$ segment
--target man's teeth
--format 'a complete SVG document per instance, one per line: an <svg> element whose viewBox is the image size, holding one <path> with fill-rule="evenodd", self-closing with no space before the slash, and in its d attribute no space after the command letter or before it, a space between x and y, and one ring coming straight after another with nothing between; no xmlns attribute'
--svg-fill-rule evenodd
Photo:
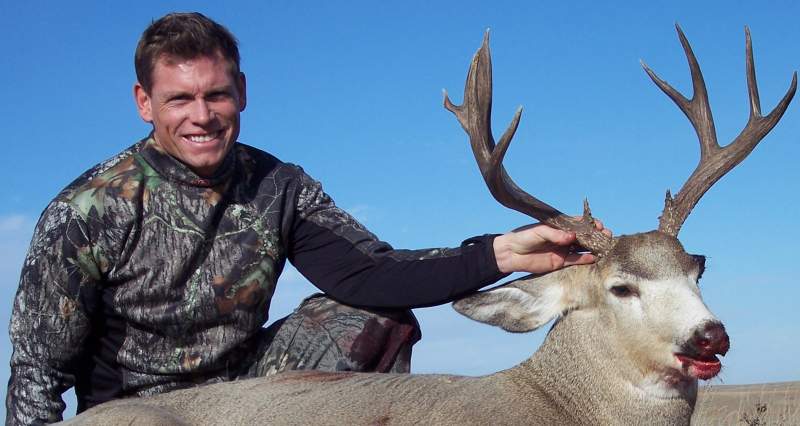
<svg viewBox="0 0 800 426"><path fill-rule="evenodd" d="M216 133L204 135L191 135L186 138L190 140L190 141L199 143L208 142L216 138L218 134L218 132L216 132Z"/></svg>

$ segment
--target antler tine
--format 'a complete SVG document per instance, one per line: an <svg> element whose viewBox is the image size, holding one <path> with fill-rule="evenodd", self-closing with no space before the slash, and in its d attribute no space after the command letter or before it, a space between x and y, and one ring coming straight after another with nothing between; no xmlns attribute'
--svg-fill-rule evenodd
<svg viewBox="0 0 800 426"><path fill-rule="evenodd" d="M659 231L676 236L692 209L707 190L723 176L747 157L755 147L777 123L784 113L796 91L796 71L793 76L790 88L778 104L766 117L762 117L755 72L749 28L745 27L746 41L746 71L750 109L749 119L745 127L733 142L723 148L718 145L706 89L698 63L682 30L676 25L677 31L688 60L692 76L694 95L691 101L687 99L659 77L643 62L643 67L654 83L676 103L693 125L697 133L701 147L701 154L699 164L674 198L667 190L664 209L659 221Z"/></svg>
<svg viewBox="0 0 800 426"><path fill-rule="evenodd" d="M745 26L746 62L746 73L749 99L750 103L750 120L754 116L761 116L761 110L760 99L758 90L753 57L751 36L749 27Z"/></svg>
<svg viewBox="0 0 800 426"><path fill-rule="evenodd" d="M583 218L579 220L565 214L525 192L517 186L509 176L502 165L502 161L519 124L522 108L518 109L498 144L495 144L491 128L492 80L491 59L488 44L490 34L487 30L481 47L474 56L466 80L463 105L455 106L444 92L444 107L454 113L469 137L473 152L485 182L495 199L505 206L523 213L551 226L576 233L579 244L602 257L610 248L612 239L596 229L586 202Z"/></svg>
<svg viewBox="0 0 800 426"><path fill-rule="evenodd" d="M793 73L792 80L789 88L784 96L772 111L765 118L761 114L761 108L759 94L757 85L750 32L748 27L745 27L746 41L746 68L748 88L748 92L750 100L750 116L747 124L740 134L734 141L732 145L737 143L741 140L746 140L752 136L749 135L753 132L755 141L751 143L755 146L777 123L781 119L793 97L796 91L797 83L797 72Z"/></svg>
<svg viewBox="0 0 800 426"><path fill-rule="evenodd" d="M692 78L693 96L690 101L665 81L659 78L646 64L642 63L644 69L657 86L674 101L691 122L698 136L701 147L701 159L705 158L712 153L719 149L712 113L710 107L706 86L699 65L691 47L680 26L676 24L676 30L687 58Z"/></svg>

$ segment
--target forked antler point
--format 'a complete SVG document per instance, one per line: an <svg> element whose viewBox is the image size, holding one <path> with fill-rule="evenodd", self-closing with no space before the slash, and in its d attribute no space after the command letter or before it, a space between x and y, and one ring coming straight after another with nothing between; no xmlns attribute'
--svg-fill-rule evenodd
<svg viewBox="0 0 800 426"><path fill-rule="evenodd" d="M488 44L489 36L488 30L484 35L482 45L473 57L466 80L462 105L454 105L445 92L444 107L454 113L469 137L473 152L487 186L495 199L506 207L519 211L553 227L567 231L575 232L579 244L599 256L605 255L611 246L612 239L596 229L587 207L582 219L577 219L562 213L556 209L532 196L518 187L508 175L503 166L502 162L521 119L522 107L517 109L509 125L496 145L491 130L492 73L490 52Z"/></svg>
<svg viewBox="0 0 800 426"><path fill-rule="evenodd" d="M775 108L765 117L761 115L760 101L756 79L749 27L745 27L746 61L746 72L750 110L750 114L747 124L734 141L723 148L718 144L706 88L699 65L688 41L680 27L676 23L676 29L688 61L693 83L693 95L691 101L659 77L642 61L643 66L648 75L659 88L672 99L684 113L695 128L700 143L701 151L700 161L697 167L674 198L667 192L664 210L659 220L659 231L676 236L692 209L709 188L730 170L741 162L779 121L796 92L796 71L793 75L790 88Z"/></svg>

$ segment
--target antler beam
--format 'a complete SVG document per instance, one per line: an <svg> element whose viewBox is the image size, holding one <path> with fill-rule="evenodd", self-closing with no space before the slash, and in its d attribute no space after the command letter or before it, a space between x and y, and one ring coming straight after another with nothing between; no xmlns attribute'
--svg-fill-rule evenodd
<svg viewBox="0 0 800 426"><path fill-rule="evenodd" d="M444 106L455 115L469 137L473 152L483 177L494 198L503 205L528 215L548 225L562 230L575 232L579 244L599 256L605 255L611 247L612 239L596 229L587 201L584 202L584 214L580 220L567 215L530 195L518 187L508 175L501 164L519 123L522 109L518 109L509 126L502 136L498 144L495 144L491 129L492 75L491 59L488 45L489 35L487 30L482 45L473 58L466 80L463 105L455 106L445 92Z"/></svg>
<svg viewBox="0 0 800 426"><path fill-rule="evenodd" d="M718 143L707 92L700 68L689 43L680 27L676 24L676 29L689 63L694 91L693 98L689 100L653 72L646 64L642 63L645 70L656 85L676 103L693 125L699 138L701 153L699 164L674 198L668 189L666 196L664 209L659 221L659 231L676 236L692 209L707 190L723 176L747 157L755 147L772 129L782 117L795 93L797 84L797 75L795 71L787 92L775 108L766 116L762 116L753 60L752 46L749 28L745 27L746 41L746 70L750 109L749 119L745 127L732 143L722 148Z"/></svg>

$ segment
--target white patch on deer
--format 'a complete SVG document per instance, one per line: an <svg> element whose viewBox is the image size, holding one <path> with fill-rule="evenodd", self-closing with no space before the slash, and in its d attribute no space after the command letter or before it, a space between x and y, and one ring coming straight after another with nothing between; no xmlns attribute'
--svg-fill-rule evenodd
<svg viewBox="0 0 800 426"><path fill-rule="evenodd" d="M650 311L650 315L657 315L664 319L668 319L676 339L675 343L679 346L691 339L695 331L706 322L717 320L705 304L695 283L695 277L689 276L681 278L675 278L653 283L647 286L648 290L653 292L654 296L651 302L653 306Z"/></svg>
<svg viewBox="0 0 800 426"><path fill-rule="evenodd" d="M639 383L631 387L643 395L643 397L647 397L661 399L671 399L693 394L697 393L697 381L673 375L653 374L647 376Z"/></svg>

